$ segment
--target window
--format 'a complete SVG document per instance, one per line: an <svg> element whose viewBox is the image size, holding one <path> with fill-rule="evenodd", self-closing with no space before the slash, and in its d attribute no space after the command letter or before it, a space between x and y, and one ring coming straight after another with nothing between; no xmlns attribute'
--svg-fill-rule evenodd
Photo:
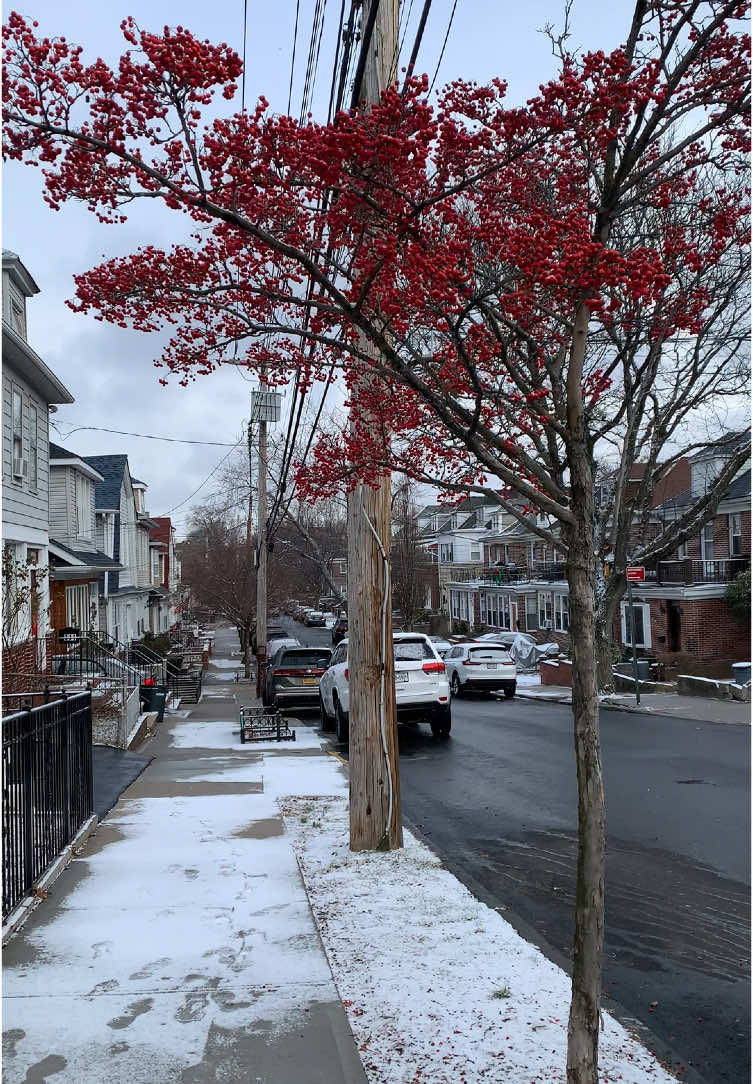
<svg viewBox="0 0 753 1084"><path fill-rule="evenodd" d="M453 544L440 544L439 557L441 563L451 563L454 559Z"/></svg>
<svg viewBox="0 0 753 1084"><path fill-rule="evenodd" d="M633 624L635 628L635 646L642 648L651 648L650 612L649 605L645 603L637 603L632 606L632 613L628 603L624 602L621 605L621 632L623 645L632 646Z"/></svg>
<svg viewBox="0 0 753 1084"><path fill-rule="evenodd" d="M713 533L714 526L713 521L706 524L703 529L701 535L701 556L702 560L707 561L712 560L714 556Z"/></svg>
<svg viewBox="0 0 753 1084"><path fill-rule="evenodd" d="M25 340L27 336L24 301L13 297L11 299L11 327Z"/></svg>
<svg viewBox="0 0 753 1084"><path fill-rule="evenodd" d="M553 607L553 597L551 592L538 592L539 628L548 629L552 627Z"/></svg>
<svg viewBox="0 0 753 1084"><path fill-rule="evenodd" d="M531 594L526 597L525 603L526 631L532 631L538 628L537 596Z"/></svg>
<svg viewBox="0 0 753 1084"><path fill-rule="evenodd" d="M481 560L481 550L480 545L472 545L470 548L470 559L472 562Z"/></svg>
<svg viewBox="0 0 753 1084"><path fill-rule="evenodd" d="M21 463L23 456L23 398L20 389L13 385L12 392L12 447L13 467L12 472L15 477L21 477Z"/></svg>
<svg viewBox="0 0 753 1084"><path fill-rule="evenodd" d="M78 537L87 538L91 537L91 501L89 480L84 475L77 471L75 475L76 503L76 520Z"/></svg>
<svg viewBox="0 0 753 1084"><path fill-rule="evenodd" d="M90 593L88 584L66 587L66 617L68 625L86 631L90 629Z"/></svg>
<svg viewBox="0 0 753 1084"><path fill-rule="evenodd" d="M730 556L740 556L742 551L742 536L741 513L733 513L728 516L729 542L729 552Z"/></svg>
<svg viewBox="0 0 753 1084"><path fill-rule="evenodd" d="M30 404L30 455L29 478L30 487L33 491L38 489L38 412L36 404Z"/></svg>
<svg viewBox="0 0 753 1084"><path fill-rule="evenodd" d="M569 628L569 597L566 595L554 595L554 608L555 630L562 632L567 632Z"/></svg>
<svg viewBox="0 0 753 1084"><path fill-rule="evenodd" d="M677 553L677 558L680 560L684 560L688 557L688 553L687 542L683 542L678 546Z"/></svg>

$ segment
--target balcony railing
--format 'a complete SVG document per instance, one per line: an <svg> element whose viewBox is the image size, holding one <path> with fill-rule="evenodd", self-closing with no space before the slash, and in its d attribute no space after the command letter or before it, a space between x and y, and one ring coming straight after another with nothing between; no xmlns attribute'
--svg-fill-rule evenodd
<svg viewBox="0 0 753 1084"><path fill-rule="evenodd" d="M689 585L711 583L728 583L750 567L750 557L728 557L726 558L698 559L694 558L658 562L655 582L659 585Z"/></svg>
<svg viewBox="0 0 753 1084"><path fill-rule="evenodd" d="M448 566L443 566L449 571L445 582L462 582L479 581L493 585L514 584L529 581L541 581L552 582L565 580L567 576L565 563L538 563L522 565L511 564L474 569L459 567L456 572L450 570Z"/></svg>

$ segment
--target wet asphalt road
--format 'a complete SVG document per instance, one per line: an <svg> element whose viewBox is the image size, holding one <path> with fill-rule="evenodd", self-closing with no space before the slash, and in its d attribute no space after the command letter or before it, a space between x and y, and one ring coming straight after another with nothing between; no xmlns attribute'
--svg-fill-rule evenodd
<svg viewBox="0 0 753 1084"><path fill-rule="evenodd" d="M685 1080L716 1084L737 1084L750 1079L750 728L603 710L601 724L608 832L606 887L605 1006L651 1030L645 1041ZM569 706L480 698L453 701L453 737L445 742L435 740L425 726L399 728L403 814L460 880L557 962L567 967L572 935L577 806ZM295 628L302 642L331 644L329 630Z"/></svg>

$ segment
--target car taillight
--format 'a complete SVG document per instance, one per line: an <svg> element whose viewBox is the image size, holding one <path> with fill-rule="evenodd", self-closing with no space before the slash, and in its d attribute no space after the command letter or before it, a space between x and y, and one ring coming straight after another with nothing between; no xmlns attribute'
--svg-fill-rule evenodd
<svg viewBox="0 0 753 1084"><path fill-rule="evenodd" d="M422 668L423 671L429 673L444 673L446 669L444 662L438 661L431 662L427 662L423 663Z"/></svg>
<svg viewBox="0 0 753 1084"><path fill-rule="evenodd" d="M470 658L464 661L464 666L482 665L482 662L479 660L475 660Z"/></svg>
<svg viewBox="0 0 753 1084"><path fill-rule="evenodd" d="M155 683L155 679L153 678L146 678L143 683L146 686L153 686Z"/></svg>
<svg viewBox="0 0 753 1084"><path fill-rule="evenodd" d="M349 672L347 666L344 671L344 676L345 680L348 680L348 676Z"/></svg>

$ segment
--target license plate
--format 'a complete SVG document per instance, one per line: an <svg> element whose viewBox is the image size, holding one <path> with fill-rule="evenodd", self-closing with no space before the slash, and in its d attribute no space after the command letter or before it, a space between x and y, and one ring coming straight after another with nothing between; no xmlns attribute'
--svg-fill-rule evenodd
<svg viewBox="0 0 753 1084"><path fill-rule="evenodd" d="M497 668L497 664L495 663L487 663L486 666L487 669L496 670Z"/></svg>
<svg viewBox="0 0 753 1084"><path fill-rule="evenodd" d="M405 671L400 671L395 673L395 679L396 683L404 682L408 682L408 673Z"/></svg>
<svg viewBox="0 0 753 1084"><path fill-rule="evenodd" d="M303 685L316 685L318 680L314 677L303 677L302 682Z"/></svg>

